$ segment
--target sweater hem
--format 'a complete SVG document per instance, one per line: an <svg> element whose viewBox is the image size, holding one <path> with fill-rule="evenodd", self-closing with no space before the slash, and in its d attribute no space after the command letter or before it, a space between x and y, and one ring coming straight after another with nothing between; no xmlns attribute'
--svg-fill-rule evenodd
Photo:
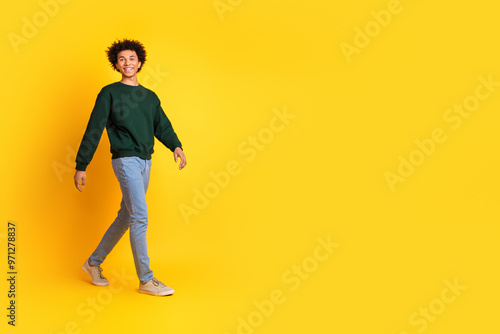
<svg viewBox="0 0 500 334"><path fill-rule="evenodd" d="M123 151L119 152L116 152L112 153L112 159L115 159L127 157L138 157L145 160L150 160L151 158L151 154L137 153L139 152L131 151Z"/></svg>

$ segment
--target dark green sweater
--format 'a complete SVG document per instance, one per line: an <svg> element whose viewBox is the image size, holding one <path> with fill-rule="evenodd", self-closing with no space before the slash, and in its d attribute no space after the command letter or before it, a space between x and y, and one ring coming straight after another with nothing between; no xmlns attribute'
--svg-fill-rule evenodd
<svg viewBox="0 0 500 334"><path fill-rule="evenodd" d="M131 86L118 82L103 87L98 96L76 158L76 170L85 171L87 166L91 161L99 143L103 131L106 126L111 148L112 159L134 156L144 159L151 159L151 155L154 151L153 147L155 137L173 152L176 147L183 148L160 104L160 100L154 92L142 86Z"/></svg>

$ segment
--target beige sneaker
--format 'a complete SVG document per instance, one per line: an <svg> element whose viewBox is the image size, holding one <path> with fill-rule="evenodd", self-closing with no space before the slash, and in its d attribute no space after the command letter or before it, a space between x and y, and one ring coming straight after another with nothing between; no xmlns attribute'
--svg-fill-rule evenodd
<svg viewBox="0 0 500 334"><path fill-rule="evenodd" d="M102 268L99 266L90 266L89 261L90 260L86 260L82 268L90 277L92 281L93 284L97 286L107 286L109 285L109 281L102 275Z"/></svg>
<svg viewBox="0 0 500 334"><path fill-rule="evenodd" d="M167 286L155 278L152 278L152 279L145 283L140 283L139 290L140 293L148 294L158 296L166 296L171 295L174 293L174 289L171 288Z"/></svg>

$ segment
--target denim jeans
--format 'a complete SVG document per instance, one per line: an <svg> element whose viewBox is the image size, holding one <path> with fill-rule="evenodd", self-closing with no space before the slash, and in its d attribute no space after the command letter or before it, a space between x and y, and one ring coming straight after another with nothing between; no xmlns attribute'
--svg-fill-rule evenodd
<svg viewBox="0 0 500 334"><path fill-rule="evenodd" d="M119 182L122 193L122 199L120 209L116 218L104 235L101 241L91 256L89 261L93 265L100 265L118 242L129 227L130 229L130 240L137 274L141 283L144 283L153 278L153 274L149 267L150 262L147 250L146 232L148 225L148 216L146 199L145 195L148 187L151 164L151 160L146 160L136 157L125 157L112 160L112 165L115 175Z"/></svg>

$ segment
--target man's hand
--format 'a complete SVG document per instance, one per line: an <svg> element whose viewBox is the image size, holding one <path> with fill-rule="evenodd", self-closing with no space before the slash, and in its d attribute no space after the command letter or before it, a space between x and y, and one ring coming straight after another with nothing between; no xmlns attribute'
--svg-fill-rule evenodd
<svg viewBox="0 0 500 334"><path fill-rule="evenodd" d="M84 171L78 171L78 169L75 173L74 178L74 182L77 189L81 192L82 192L84 187L85 187L86 176L86 172Z"/></svg>
<svg viewBox="0 0 500 334"><path fill-rule="evenodd" d="M179 169L180 170L182 170L186 165L187 164L185 155L180 147L176 147L174 151L174 161L177 162L177 158L180 158Z"/></svg>

